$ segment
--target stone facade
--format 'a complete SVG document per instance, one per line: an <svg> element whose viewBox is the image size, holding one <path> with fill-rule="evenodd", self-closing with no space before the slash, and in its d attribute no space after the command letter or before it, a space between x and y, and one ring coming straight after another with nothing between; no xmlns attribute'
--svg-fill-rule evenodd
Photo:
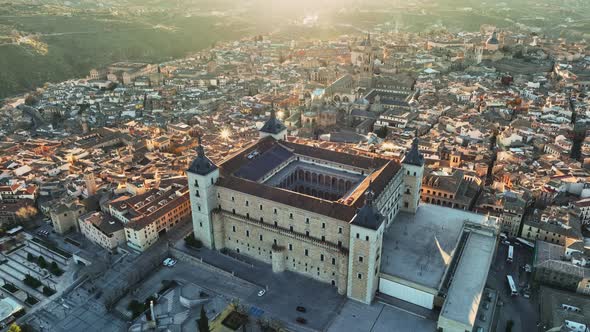
<svg viewBox="0 0 590 332"><path fill-rule="evenodd" d="M161 180L158 188L153 188L142 193L129 198L125 197L111 201L106 207L106 211L113 217L123 224L125 231L125 237L129 246L139 251L144 251L156 242L160 236L167 232L190 214L191 210L191 201L189 197L189 187L183 178L176 177Z"/></svg>
<svg viewBox="0 0 590 332"><path fill-rule="evenodd" d="M244 255L249 256L268 263L272 263L272 247L280 248L285 260L285 269L304 274L308 276L337 286L344 293L347 285L341 285L338 281L339 270L341 265L348 266L348 254L350 226L346 221L330 218L293 207L217 186L216 193L218 207L213 213L212 223L214 224L215 244L215 249L219 250L225 248ZM194 229L201 235L200 224ZM279 264L275 269L281 269Z"/></svg>
<svg viewBox="0 0 590 332"><path fill-rule="evenodd" d="M373 230L353 225L351 227L350 252L352 253L348 261L348 297L370 304L378 287L378 283L381 259L382 241L385 224L382 224L377 230Z"/></svg>
<svg viewBox="0 0 590 332"><path fill-rule="evenodd" d="M78 223L77 218L86 212L86 208L82 204L74 203L70 205L60 204L55 208L50 211L50 215L54 229L58 234L64 234L70 231L78 231Z"/></svg>
<svg viewBox="0 0 590 332"><path fill-rule="evenodd" d="M507 234L512 237L518 237L520 228L523 217L523 214L515 213L511 213L503 212L501 220L501 229Z"/></svg>
<svg viewBox="0 0 590 332"><path fill-rule="evenodd" d="M378 163L367 158L350 161L354 157L308 147L282 143L269 133L261 133L261 140L218 166L210 164L202 149L188 171L194 234L206 247L218 250L226 250L271 264L274 272L291 271L302 274L337 288L339 293L365 303L371 303L378 287L383 232L402 208L402 187L412 188L410 212L415 212L419 198L419 190L424 164L413 165L410 177L404 176L397 163L380 159L378 170L374 168ZM370 222L359 220L365 205L361 210L362 196L372 191L373 186L379 191L371 203L371 212L366 215L378 217ZM325 182L327 177L334 178L347 173L351 180L340 185L336 178L336 190L331 195L310 190L333 185L332 181ZM300 163L307 165L308 175L304 170L299 184L298 170L290 171ZM256 164L256 159L275 163L271 166L263 164ZM250 177L247 182L239 176ZM258 168L265 168L264 172L259 172ZM276 119L270 117L277 127Z"/></svg>
<svg viewBox="0 0 590 332"><path fill-rule="evenodd" d="M80 232L88 239L106 249L112 251L116 249L118 245L125 243L126 239L124 230L122 224L112 218L102 211L100 212L94 212L84 215L79 218L79 222Z"/></svg>

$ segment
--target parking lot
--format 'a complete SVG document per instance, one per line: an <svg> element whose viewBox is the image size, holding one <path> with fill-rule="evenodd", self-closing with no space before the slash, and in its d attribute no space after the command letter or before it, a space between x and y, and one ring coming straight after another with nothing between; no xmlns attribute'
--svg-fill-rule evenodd
<svg viewBox="0 0 590 332"><path fill-rule="evenodd" d="M498 249L494 262L490 270L487 283L488 287L498 290L499 300L504 304L497 311L497 331L504 331L507 322L511 320L514 321L514 326L512 331L535 331L539 318L537 301L539 300L536 293L532 292L531 297L527 299L522 294L522 289L531 284L532 274L525 271L522 267L526 264L532 264L533 256L533 249L516 241L511 241L514 248L513 263L507 263L508 245L500 243ZM506 276L511 275L514 279L520 294L519 296L510 296L510 292Z"/></svg>
<svg viewBox="0 0 590 332"><path fill-rule="evenodd" d="M227 273L217 272L180 260L172 267L161 267L149 278L141 284L135 292L121 301L117 307L126 306L131 297L142 299L152 294L160 285L162 280L176 280L183 283L191 282L208 290L212 294L219 295L230 301L236 299L245 307L253 319L281 320L290 330L299 331L322 330L328 326L346 300L344 296L339 295L336 290L328 285L290 272L274 274L269 266L251 265L212 251L211 255L220 255L215 259L218 265L232 264L234 271L239 270L240 274L249 273L248 280L231 276ZM306 320L306 324L301 324L296 321L299 316ZM306 307L304 313L296 311L298 306ZM261 289L267 289L263 296L257 295Z"/></svg>
<svg viewBox="0 0 590 332"><path fill-rule="evenodd" d="M342 331L353 332L391 332L389 331L402 332L436 331L436 321L407 311L403 309L378 302L369 306L352 300L348 300L339 314L329 328L327 332L338 332Z"/></svg>
<svg viewBox="0 0 590 332"><path fill-rule="evenodd" d="M176 245L196 257L201 257L205 261L225 271L232 272L238 277L255 285L260 289L267 289L266 295L258 297L256 291L241 299L250 305L264 311L263 318L275 317L287 323L293 329L305 330L309 328L316 330L324 330L335 316L340 307L345 303L346 297L338 294L336 287L312 279L293 272L287 271L280 273L273 273L271 265L242 256L239 260L222 254L218 252L204 249L198 251L185 248L181 242ZM298 317L306 318L307 323L303 325L296 322ZM302 314L296 311L297 306L302 306L306 308L306 312Z"/></svg>

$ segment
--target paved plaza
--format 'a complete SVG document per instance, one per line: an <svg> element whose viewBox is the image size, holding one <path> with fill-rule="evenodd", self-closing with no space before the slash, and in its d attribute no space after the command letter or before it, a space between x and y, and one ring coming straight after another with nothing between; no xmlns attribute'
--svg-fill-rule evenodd
<svg viewBox="0 0 590 332"><path fill-rule="evenodd" d="M342 331L353 332L429 332L427 331L435 332L437 322L426 317L419 316L403 309L379 302L375 303L370 306L357 302L349 300L343 307L341 311L327 331L330 332L338 332Z"/></svg>

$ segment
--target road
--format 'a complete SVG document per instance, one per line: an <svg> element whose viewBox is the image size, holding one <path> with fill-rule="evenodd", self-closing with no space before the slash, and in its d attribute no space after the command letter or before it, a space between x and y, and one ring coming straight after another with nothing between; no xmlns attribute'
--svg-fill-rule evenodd
<svg viewBox="0 0 590 332"><path fill-rule="evenodd" d="M539 320L538 306L537 304L538 298L537 294L533 292L530 299L519 296L511 297L506 278L507 275L512 275L520 292L524 287L531 282L532 275L524 271L522 267L526 264L532 264L533 256L533 249L523 245L513 244L514 248L514 263L506 263L508 249L508 245L500 244L493 264L490 270L488 278L488 287L498 290L499 300L505 304L497 309L497 331L504 331L506 325L509 320L514 321L514 325L513 332L526 331L535 331L534 328Z"/></svg>
<svg viewBox="0 0 590 332"><path fill-rule="evenodd" d="M157 243L140 255L134 253L114 256L102 264L98 263L100 257L93 257L97 260L92 264L101 266L107 269L93 278L88 278L78 287L65 293L59 290L51 299L45 299L26 313L18 322L27 322L36 328L43 331L84 331L88 332L101 331L122 331L126 329L126 323L109 313L105 305L109 296L113 297L129 288L130 284L127 280L131 277L142 278L131 272L136 271L144 271L148 274L153 270L150 266L160 267L161 256L166 254L168 247L168 241L177 241L183 238L193 227L187 218L162 237ZM51 233L51 225L43 224L37 230L41 229L50 231L49 238L57 243L63 249L75 252L77 248L64 241L64 237ZM94 245L85 242L82 246L87 256L91 256L88 252ZM107 253L100 248L96 248L98 256L103 256ZM110 291L117 293L109 295ZM82 243L87 240L79 239Z"/></svg>

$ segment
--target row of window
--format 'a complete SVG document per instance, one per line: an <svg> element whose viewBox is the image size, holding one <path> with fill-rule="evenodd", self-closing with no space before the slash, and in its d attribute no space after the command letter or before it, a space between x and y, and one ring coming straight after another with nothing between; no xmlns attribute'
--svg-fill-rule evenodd
<svg viewBox="0 0 590 332"><path fill-rule="evenodd" d="M557 239L553 238L549 238L546 236L545 235L543 241L548 241L552 243L559 243L561 242ZM529 238L531 238L531 234L529 231L527 234L528 239ZM535 238L538 239L540 238L539 234L535 234Z"/></svg>
<svg viewBox="0 0 590 332"><path fill-rule="evenodd" d="M301 265L302 261L297 261L297 263L296 262L295 258L292 258L293 267L295 268L296 264ZM258 246L258 254L261 256L263 252L267 251ZM247 252L251 249L255 250L256 248L252 246L251 248L249 243L248 245L247 243ZM332 261L332 265L336 265L336 259L332 257L331 263ZM305 272L308 272L308 263L304 263L305 265ZM325 255L321 254L320 258L322 262L323 260L324 262L324 256ZM320 268L318 265L317 269L318 273L318 277L320 274ZM240 254L240 248L236 248L236 252ZM270 255L269 256L270 259L272 259L272 252L269 250ZM285 256L285 260L289 261L289 256ZM332 285L335 285L335 281L333 279L332 281ZM236 240L236 243L240 245L239 240ZM335 272L332 272L332 276L335 276ZM325 269L324 274L328 273L327 269L326 271ZM314 266L311 266L310 269L314 269ZM231 237L228 237L228 240L231 240ZM243 242L242 245L244 244Z"/></svg>
<svg viewBox="0 0 590 332"><path fill-rule="evenodd" d="M289 251L293 251L293 244L289 243L288 245L288 249ZM308 257L309 257L309 249L304 249L304 255ZM246 229L245 235L246 233L246 237L250 237L250 231ZM263 235L259 233L259 241L263 241ZM324 261L324 254L320 254L320 261ZM336 265L336 259L332 257L332 265ZM273 239L274 246L275 245L279 244L278 243L277 239ZM236 227L232 225L232 231L236 233ZM231 237L228 237L228 240L231 240ZM338 245L341 245L340 241ZM202 228L202 224L201 222L201 226Z"/></svg>
<svg viewBox="0 0 590 332"><path fill-rule="evenodd" d="M436 196L453 199L453 196L455 195L444 193L443 193L432 190L432 192L431 194L431 190L427 189L426 190L426 194L430 194L434 196ZM422 187L421 192L423 192L425 191Z"/></svg>
<svg viewBox="0 0 590 332"><path fill-rule="evenodd" d="M342 226L338 226L338 234L343 234L343 230L344 230ZM322 229L326 229L326 223L322 221L321 227ZM294 233L294 227L293 225L289 225L289 230ZM249 213L246 213L246 219L251 219ZM275 227L279 227L278 223L275 219L274 224ZM307 229L305 232L306 236L310 236L310 233ZM259 220L260 222L264 222L264 218L260 216ZM232 209L232 214L236 215L237 214L235 209ZM325 242L325 236L321 236L321 240ZM309 224L309 218L306 218L306 224ZM235 226L233 226L234 231L235 233ZM221 209L221 205L219 205L219 209ZM341 241L337 241L340 243L341 245ZM292 214L291 212L291 216L292 218Z"/></svg>
<svg viewBox="0 0 590 332"><path fill-rule="evenodd" d="M561 237L561 235L560 234L556 234L554 231L552 234L554 236L558 235L557 236L557 237ZM532 228L530 225L528 228L529 234L532 229ZM540 233L540 229L538 228L536 228L536 233ZM545 234L549 234L549 231L545 230Z"/></svg>
<svg viewBox="0 0 590 332"><path fill-rule="evenodd" d="M365 235L365 240L368 241L370 240L370 236L368 234L366 237ZM356 238L359 239L360 239L360 233L356 233Z"/></svg>
<svg viewBox="0 0 590 332"><path fill-rule="evenodd" d="M199 181L196 179L195 178L194 185L197 188L199 188ZM210 181L212 185L214 184L215 180L214 178L211 178Z"/></svg>

